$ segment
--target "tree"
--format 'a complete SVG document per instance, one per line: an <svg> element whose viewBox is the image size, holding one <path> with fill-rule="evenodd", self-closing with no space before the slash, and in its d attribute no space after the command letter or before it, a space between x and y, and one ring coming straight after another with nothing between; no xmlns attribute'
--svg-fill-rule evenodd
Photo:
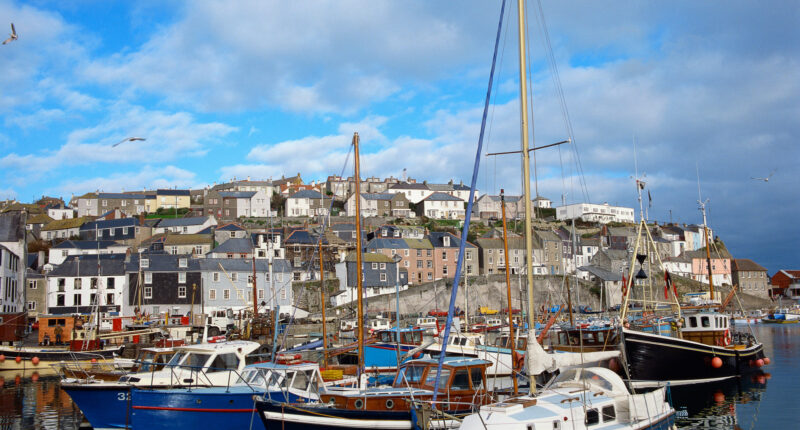
<svg viewBox="0 0 800 430"><path fill-rule="evenodd" d="M271 209L275 211L280 215L280 214L284 213L286 198L279 193L273 193L271 200Z"/></svg>

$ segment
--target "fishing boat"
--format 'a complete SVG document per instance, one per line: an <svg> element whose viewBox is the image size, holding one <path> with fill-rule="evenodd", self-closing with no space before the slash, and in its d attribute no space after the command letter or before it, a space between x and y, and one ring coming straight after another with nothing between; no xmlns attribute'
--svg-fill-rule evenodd
<svg viewBox="0 0 800 430"><path fill-rule="evenodd" d="M70 361L64 361L53 365L59 374L63 381L86 381L90 380L113 381L117 381L123 376L129 373L146 373L163 369L174 355L175 351L172 347L167 348L142 348L139 352L138 356L132 362L130 367L124 367L115 361L110 363L95 363L91 366L83 366Z"/></svg>
<svg viewBox="0 0 800 430"><path fill-rule="evenodd" d="M312 428L319 429L345 428L360 429L374 428L389 429L410 429L419 423L418 410L424 409L423 405L430 406L435 393L434 386L439 383L438 389L443 399L435 405L445 413L447 418L438 422L438 427L452 427L458 425L458 421L453 418L470 412L475 405L486 404L493 401L486 389L486 369L491 362L472 358L446 357L442 369L438 370L438 360L430 359L411 360L402 365L390 387L363 389L344 389L328 388L320 392L320 404L281 403L263 397L256 400L256 407L266 429L279 428L287 430Z"/></svg>
<svg viewBox="0 0 800 430"><path fill-rule="evenodd" d="M364 368L374 373L383 373L388 372L395 373L399 365L398 358L400 362L409 359L409 353L414 358L419 358L419 350L413 351L422 345L424 330L419 328L400 328L398 341L398 329L386 329L375 332L364 341L364 354L363 358ZM358 343L353 343L344 346L331 353L329 357L337 357L339 364L358 364Z"/></svg>
<svg viewBox="0 0 800 430"><path fill-rule="evenodd" d="M761 319L762 323L773 324L791 324L800 323L800 315L795 314L791 313L784 309L769 314Z"/></svg>
<svg viewBox="0 0 800 430"><path fill-rule="evenodd" d="M61 387L81 410L94 429L110 429L127 427L130 421L128 404L132 387L166 387L189 386L196 387L225 386L237 378L237 372L241 372L247 363L245 357L260 347L259 343L246 341L230 341L224 342L175 347L176 352L164 369L157 371L153 368L123 376L116 382L110 382L93 380L63 381Z"/></svg>
<svg viewBox="0 0 800 430"><path fill-rule="evenodd" d="M255 415L254 396L258 395L271 401L296 404L319 402L319 390L325 383L321 377L318 363L296 361L294 357L283 358L279 355L276 363L271 362L254 364L246 367L231 384L224 386L201 388L170 388L164 389L132 388L130 401L131 415L131 428L154 430L159 429L170 430L208 428L231 428L242 429L251 428L254 422L259 422Z"/></svg>
<svg viewBox="0 0 800 430"><path fill-rule="evenodd" d="M671 429L674 423L675 412L666 399L666 387L639 394L631 394L620 376L607 368L571 369L561 373L551 384L536 396L521 396L481 407L479 413L466 417L460 426L461 430L520 429Z"/></svg>

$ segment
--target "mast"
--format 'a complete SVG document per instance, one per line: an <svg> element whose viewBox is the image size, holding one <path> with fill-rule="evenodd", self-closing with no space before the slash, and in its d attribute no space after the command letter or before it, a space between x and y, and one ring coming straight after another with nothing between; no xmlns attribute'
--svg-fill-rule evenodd
<svg viewBox="0 0 800 430"><path fill-rule="evenodd" d="M256 275L255 256L255 251L252 256L253 286L253 318L257 317L258 313L257 287ZM194 300L194 295L193 298Z"/></svg>
<svg viewBox="0 0 800 430"><path fill-rule="evenodd" d="M706 211L706 205L708 202L708 198L703 202L700 189L699 168L696 163L696 169L698 188L698 202L700 206L699 208L702 214L703 220L703 226L706 248L706 259L708 272L709 286L710 299L713 303L714 297L714 293L713 276L710 255L710 244L708 234Z"/></svg>
<svg viewBox="0 0 800 430"><path fill-rule="evenodd" d="M362 261L362 243L360 219L360 173L359 150L359 136L356 131L353 136L354 156L355 194L355 205L356 247L357 245L356 254L357 298L357 313L358 323L357 327L358 333L358 370L359 374L363 371L364 363L364 328L363 305L363 285L362 278L363 274Z"/></svg>
<svg viewBox="0 0 800 430"><path fill-rule="evenodd" d="M322 320L323 351L323 367L327 367L328 348L327 339L327 333L326 326L327 324L325 308L326 307L325 296L324 275L323 256L322 237L320 235L319 244L320 279L320 293Z"/></svg>
<svg viewBox="0 0 800 430"><path fill-rule="evenodd" d="M533 251L532 235L530 173L529 134L528 126L526 54L525 27L525 15L524 0L518 0L519 59L520 79L520 111L522 146L522 167L525 216L525 234L527 278L528 313L528 325L530 331L535 329L533 278L533 263L532 259ZM535 387L533 381L530 387Z"/></svg>
<svg viewBox="0 0 800 430"><path fill-rule="evenodd" d="M510 275L510 268L507 235L507 226L504 193L502 188L500 193L501 203L501 207L503 227L503 234L505 269L505 274L507 290L508 317L509 325L509 338L512 360L512 378L514 390L514 395L518 395L518 382L515 374L516 370L516 345L514 333L513 314Z"/></svg>

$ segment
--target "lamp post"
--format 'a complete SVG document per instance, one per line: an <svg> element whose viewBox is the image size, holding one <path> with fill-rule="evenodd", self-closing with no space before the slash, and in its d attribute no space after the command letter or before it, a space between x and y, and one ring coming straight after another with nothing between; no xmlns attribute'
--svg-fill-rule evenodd
<svg viewBox="0 0 800 430"><path fill-rule="evenodd" d="M399 366L401 361L400 356L400 328L399 295L400 282L399 273L400 261L402 261L402 257L398 254L396 254L392 257L392 261L395 263L396 271L395 285L396 289L396 332L397 354L397 366Z"/></svg>

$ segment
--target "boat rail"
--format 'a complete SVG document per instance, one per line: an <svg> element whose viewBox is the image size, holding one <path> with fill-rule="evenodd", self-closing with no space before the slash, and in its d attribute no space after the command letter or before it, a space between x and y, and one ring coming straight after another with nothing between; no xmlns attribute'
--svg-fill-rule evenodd
<svg viewBox="0 0 800 430"><path fill-rule="evenodd" d="M101 372L122 371L124 375L124 369L115 363L109 363L106 357L100 354L82 351L69 351L69 361L61 361L50 365L62 379L91 380L93 372ZM90 361L91 363L87 365L85 361Z"/></svg>

